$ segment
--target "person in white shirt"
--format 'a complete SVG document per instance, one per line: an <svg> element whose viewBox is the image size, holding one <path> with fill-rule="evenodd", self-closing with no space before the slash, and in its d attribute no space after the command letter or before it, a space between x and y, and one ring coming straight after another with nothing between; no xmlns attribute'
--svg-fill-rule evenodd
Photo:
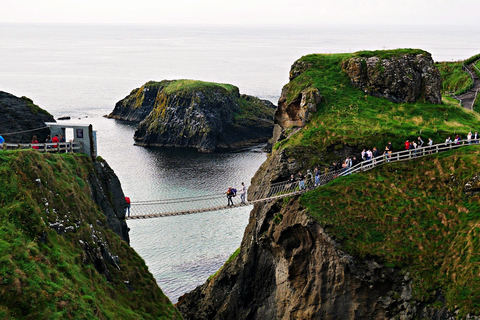
<svg viewBox="0 0 480 320"><path fill-rule="evenodd" d="M242 182L241 185L242 185L241 190L241 195L240 193L241 199L241 204L246 204L246 185L245 187L244 182Z"/></svg>

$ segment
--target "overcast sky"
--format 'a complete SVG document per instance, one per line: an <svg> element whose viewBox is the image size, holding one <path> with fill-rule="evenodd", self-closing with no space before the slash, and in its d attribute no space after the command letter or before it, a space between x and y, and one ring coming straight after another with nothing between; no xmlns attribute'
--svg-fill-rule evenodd
<svg viewBox="0 0 480 320"><path fill-rule="evenodd" d="M480 0L474 0L328 0L181 0L18 0L0 0L0 22L80 23L145 23L178 24L403 24L480 25Z"/></svg>

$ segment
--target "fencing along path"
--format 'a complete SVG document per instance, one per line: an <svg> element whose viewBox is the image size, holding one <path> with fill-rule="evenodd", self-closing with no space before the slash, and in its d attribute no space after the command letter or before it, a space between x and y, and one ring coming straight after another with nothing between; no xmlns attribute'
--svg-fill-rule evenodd
<svg viewBox="0 0 480 320"><path fill-rule="evenodd" d="M2 147L4 151L5 150L30 149L34 149L40 152L74 152L83 153L83 142L58 142L56 143L27 143L29 144L21 143L4 143Z"/></svg>
<svg viewBox="0 0 480 320"><path fill-rule="evenodd" d="M382 155L370 160L363 161L352 167L335 171L325 173L320 175L318 183L315 185L315 178L305 179L305 188L300 189L299 181L294 182L286 181L249 188L248 199L247 205L252 205L256 203L271 201L291 196L300 194L324 185L335 178L369 170L377 166L390 162L407 161L430 155L436 153L446 151L465 146L473 145L480 146L479 141L475 140L470 141L464 140L447 144L443 143L416 149L405 150L385 155ZM130 214L126 219L141 219L174 216L229 209L239 207L244 205L240 203L240 194L232 198L234 206L227 206L227 199L225 193L215 193L196 196L182 197L162 200L140 201L131 203Z"/></svg>

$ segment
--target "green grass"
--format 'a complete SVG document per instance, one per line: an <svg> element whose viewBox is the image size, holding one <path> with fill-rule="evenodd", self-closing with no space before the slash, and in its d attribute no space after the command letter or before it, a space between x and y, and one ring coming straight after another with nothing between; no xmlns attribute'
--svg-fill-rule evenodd
<svg viewBox="0 0 480 320"><path fill-rule="evenodd" d="M165 90L164 88L166 94L185 92L203 91L206 92L213 90L221 90L230 93L237 93L237 96L239 91L237 87L229 84L224 84L208 82L201 81L195 80L188 80L182 79L184 80L177 80L173 81L166 85Z"/></svg>
<svg viewBox="0 0 480 320"><path fill-rule="evenodd" d="M107 225L105 216L91 199L89 186L86 182L93 169L89 158L84 156L44 154L29 150L0 152L0 296L0 319L64 319L181 319L179 313L162 293L141 257L112 231L103 227ZM80 246L80 240L88 244L90 248L99 248L99 242L92 239L92 227L99 240L107 244L108 250L120 260L120 270L107 263L111 278L110 282L96 270ZM72 231L60 236L49 226L54 223L59 223L72 228ZM129 281L134 291L129 291L124 281Z"/></svg>
<svg viewBox="0 0 480 320"><path fill-rule="evenodd" d="M442 78L442 94L453 94L458 95L463 93L470 89L473 84L473 82L470 76L466 71L462 70L463 62L442 62L436 64L437 68L440 70Z"/></svg>
<svg viewBox="0 0 480 320"><path fill-rule="evenodd" d="M478 77L480 78L480 60L478 60L475 65L476 69L475 67L474 70Z"/></svg>
<svg viewBox="0 0 480 320"><path fill-rule="evenodd" d="M359 149L376 147L382 151L389 140L397 150L402 147L405 139L416 139L420 134L426 142L430 136L436 144L442 141L448 136L452 136L457 133L464 137L470 131L480 129L480 116L476 113L463 110L454 100L445 100L446 103L439 105L421 102L396 104L385 99L366 95L360 90L353 88L347 75L341 70L341 62L352 56L348 54L336 54L324 55L316 54L302 57L301 60L307 62L311 67L295 78L287 86L287 102L297 98L302 91L310 87L318 88L325 101L317 107L318 111L304 128L287 139L281 141L274 146L275 150L285 149L288 155L296 159L307 168L311 168L317 165L329 165L333 160L330 150L337 150L347 147Z"/></svg>
<svg viewBox="0 0 480 320"><path fill-rule="evenodd" d="M427 302L434 301L435 292L440 289L445 295L448 308L453 311L457 306L464 317L467 313L480 315L480 194L466 195L464 191L465 184L472 181L479 172L480 160L479 146L473 146L413 161L386 165L369 172L336 179L326 186L307 193L301 197L301 203L312 217L331 235L342 244L342 248L353 255L363 258L374 258L389 266L399 267L413 276L414 299Z"/></svg>
<svg viewBox="0 0 480 320"><path fill-rule="evenodd" d="M353 54L354 56L368 58L373 57L377 57L381 59L386 59L397 58L406 55L418 55L416 54L430 55L429 53L423 50L419 49L414 49L406 48L404 49L385 50L369 51L360 51L356 52Z"/></svg>

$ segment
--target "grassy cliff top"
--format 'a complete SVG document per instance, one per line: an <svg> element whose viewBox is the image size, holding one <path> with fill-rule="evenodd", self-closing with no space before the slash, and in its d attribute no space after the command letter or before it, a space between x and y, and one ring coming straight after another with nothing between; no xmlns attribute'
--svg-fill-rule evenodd
<svg viewBox="0 0 480 320"><path fill-rule="evenodd" d="M166 94L195 92L200 91L221 90L226 93L239 95L239 91L238 87L228 84L224 84L194 80L180 79L182 80L177 80L171 81L165 86L164 90Z"/></svg>
<svg viewBox="0 0 480 320"><path fill-rule="evenodd" d="M416 55L421 54L431 56L429 55L431 54L426 51L419 49L412 49L407 48L403 49L384 50L368 51L360 51L353 53L353 56L358 57L370 58L371 57L377 57L380 59L388 59L397 58L406 55Z"/></svg>
<svg viewBox="0 0 480 320"><path fill-rule="evenodd" d="M93 167L88 157L68 154L42 154L35 151L0 151L0 280L1 286L0 319L58 319L62 318L89 319L126 319L181 318L177 311L160 290L141 257L106 226L106 218L91 198L88 177ZM118 255L120 270L108 264L111 281L99 274L82 249L80 240L93 250L102 250L98 242L105 243L112 255ZM65 227L66 233L61 236L54 230L55 225Z"/></svg>
<svg viewBox="0 0 480 320"><path fill-rule="evenodd" d="M302 91L308 88L317 88L324 99L322 103L317 107L318 111L304 128L287 139L283 140L275 145L274 149L287 149L290 154L310 167L317 164L331 164L331 159L325 155L328 149L341 149L348 146L360 149L377 147L381 151L390 140L397 150L402 147L406 139L416 139L420 134L425 142L431 137L436 144L442 141L448 136L459 134L464 138L469 131L480 130L480 117L478 113L468 111L460 107L457 102L445 100L443 104L437 105L426 103L394 103L382 98L378 98L367 95L362 91L353 87L348 76L342 69L341 65L344 60L351 58L353 54L313 54L302 57L299 61L309 67L286 85L287 93L287 103L300 95Z"/></svg>
<svg viewBox="0 0 480 320"><path fill-rule="evenodd" d="M342 248L355 256L365 258L375 258L392 267L400 267L413 278L414 298L434 304L436 291L441 290L445 296L449 310L460 309L460 315L473 314L480 314L480 180L479 172L480 160L480 146L477 145L408 162L388 164L368 172L336 179L329 184L303 195L301 201L313 218L326 229L326 231L342 244ZM474 188L479 193L472 195L468 192L468 188Z"/></svg>

